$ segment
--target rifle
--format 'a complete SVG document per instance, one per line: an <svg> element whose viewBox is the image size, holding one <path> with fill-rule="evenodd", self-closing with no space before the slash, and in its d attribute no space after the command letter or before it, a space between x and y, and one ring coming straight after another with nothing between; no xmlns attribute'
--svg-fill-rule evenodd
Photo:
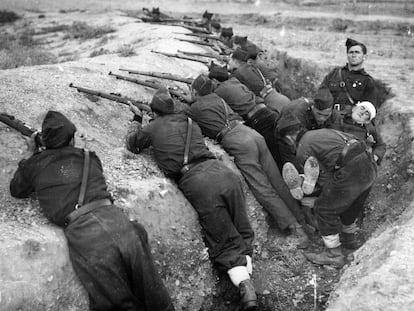
<svg viewBox="0 0 414 311"><path fill-rule="evenodd" d="M0 113L0 121L4 123L10 127L16 130L25 136L29 137L33 136L31 135L37 131L37 130L29 126L22 121L17 119L13 116L5 113ZM35 137L35 142L38 149L42 146L41 137L40 133L37 133Z"/></svg>
<svg viewBox="0 0 414 311"><path fill-rule="evenodd" d="M181 55L174 53L168 53L159 51L151 50L151 52L156 53L170 57L174 57L177 58L182 59L199 62L207 66L209 65L209 61L200 59L193 57L182 55Z"/></svg>
<svg viewBox="0 0 414 311"><path fill-rule="evenodd" d="M215 47L215 45L209 42L194 40L178 38L173 38L180 41L187 42L199 45L207 46L211 47Z"/></svg>
<svg viewBox="0 0 414 311"><path fill-rule="evenodd" d="M106 93L99 91L94 90L76 86L71 83L70 82L69 87L76 88L78 92L79 92L104 98L121 103L122 103L126 105L132 104L141 110L148 112L151 112L151 108L145 102L136 100L126 97L122 97L121 94L117 93Z"/></svg>
<svg viewBox="0 0 414 311"><path fill-rule="evenodd" d="M219 55L207 53L190 52L188 51L178 50L178 52L183 54L185 55L194 56L198 56L210 58L213 58L223 62L228 62L228 61L227 57Z"/></svg>
<svg viewBox="0 0 414 311"><path fill-rule="evenodd" d="M127 76L120 75L109 72L109 75L115 76L118 79L124 80L128 81L154 89L158 89L163 86L163 85L154 81L147 81L139 79L127 77ZM191 99L186 96L190 96L184 92L180 92L176 90L172 89L168 87L168 89L171 95L175 96L181 99L187 103L192 103Z"/></svg>
<svg viewBox="0 0 414 311"><path fill-rule="evenodd" d="M203 39L207 39L216 40L222 42L222 41L223 40L216 36L207 34L193 33L186 33L172 32L175 34L182 34L182 35L195 37Z"/></svg>
<svg viewBox="0 0 414 311"><path fill-rule="evenodd" d="M204 28L193 26L178 24L174 24L174 26L179 26L187 29L193 31L191 32L199 33L210 34L212 33Z"/></svg>
<svg viewBox="0 0 414 311"><path fill-rule="evenodd" d="M192 83L194 79L192 78L186 78L182 77L172 74L168 73L156 72L152 72L135 70L123 68L119 68L120 71L126 71L129 73L136 74L153 77L157 78L170 80L184 83L188 84L192 84Z"/></svg>

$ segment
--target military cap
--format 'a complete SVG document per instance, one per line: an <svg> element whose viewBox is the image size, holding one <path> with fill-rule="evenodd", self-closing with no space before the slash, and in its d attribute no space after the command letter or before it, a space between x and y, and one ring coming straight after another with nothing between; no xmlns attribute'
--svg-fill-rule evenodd
<svg viewBox="0 0 414 311"><path fill-rule="evenodd" d="M213 84L211 80L206 75L202 74L201 74L194 80L192 84L192 88L197 91L198 95L203 96L210 94L212 92L212 88Z"/></svg>
<svg viewBox="0 0 414 311"><path fill-rule="evenodd" d="M156 92L154 95L150 104L152 111L164 114L170 114L174 113L174 102L167 88L165 87L160 87Z"/></svg>
<svg viewBox="0 0 414 311"><path fill-rule="evenodd" d="M203 13L202 17L207 19L210 20L211 20L211 19L214 14L213 13L209 13L207 10Z"/></svg>
<svg viewBox="0 0 414 311"><path fill-rule="evenodd" d="M247 36L236 36L238 35L234 36L234 44L237 44L242 46L246 44L247 42Z"/></svg>
<svg viewBox="0 0 414 311"><path fill-rule="evenodd" d="M333 97L328 87L324 86L320 88L319 88L314 98L314 103L313 105L316 109L320 110L324 110L333 107L334 101Z"/></svg>
<svg viewBox="0 0 414 311"><path fill-rule="evenodd" d="M212 62L210 67L209 68L209 73L208 77L211 79L215 79L219 81L220 82L226 81L228 79L229 75L228 71L226 66L221 67Z"/></svg>
<svg viewBox="0 0 414 311"><path fill-rule="evenodd" d="M50 110L47 113L43 121L42 126L42 139L44 146L48 149L56 149L62 147L67 146L73 137L76 130L75 125L69 120L60 112Z"/></svg>
<svg viewBox="0 0 414 311"><path fill-rule="evenodd" d="M248 53L242 49L238 47L232 54L231 56L232 58L242 62L246 62L248 59Z"/></svg>
<svg viewBox="0 0 414 311"><path fill-rule="evenodd" d="M158 8L153 7L152 12L152 14L160 14L159 6Z"/></svg>
<svg viewBox="0 0 414 311"><path fill-rule="evenodd" d="M220 30L221 28L220 22L219 24L217 21L212 21L211 26L213 29Z"/></svg>
<svg viewBox="0 0 414 311"><path fill-rule="evenodd" d="M222 28L221 32L221 36L226 37L227 37L231 38L233 35L233 31L231 27L229 28Z"/></svg>
<svg viewBox="0 0 414 311"><path fill-rule="evenodd" d="M296 116L290 111L287 111L282 114L277 122L276 129L276 130L282 137L295 132L304 129L304 127Z"/></svg>
<svg viewBox="0 0 414 311"><path fill-rule="evenodd" d="M256 59L259 53L264 51L259 48L259 47L254 44L252 44L245 46L244 49L247 53L247 58L250 59Z"/></svg>
<svg viewBox="0 0 414 311"><path fill-rule="evenodd" d="M352 39L348 38L345 43L345 44L347 51L347 53L349 49L354 46L361 46L362 50L362 51L365 55L367 53L367 49L365 45L362 43Z"/></svg>

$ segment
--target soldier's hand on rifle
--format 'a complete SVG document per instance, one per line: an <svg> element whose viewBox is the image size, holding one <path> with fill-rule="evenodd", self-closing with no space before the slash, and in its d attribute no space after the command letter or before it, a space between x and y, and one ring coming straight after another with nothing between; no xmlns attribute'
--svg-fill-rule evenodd
<svg viewBox="0 0 414 311"><path fill-rule="evenodd" d="M36 131L28 138L26 138L27 150L23 156L25 159L29 158L34 154L39 151L40 151L41 146L38 145L37 141L39 138L40 133Z"/></svg>
<svg viewBox="0 0 414 311"><path fill-rule="evenodd" d="M139 108L132 104L133 103L129 101L128 103L129 105L130 110L136 115L141 116L142 116L142 112L141 111Z"/></svg>

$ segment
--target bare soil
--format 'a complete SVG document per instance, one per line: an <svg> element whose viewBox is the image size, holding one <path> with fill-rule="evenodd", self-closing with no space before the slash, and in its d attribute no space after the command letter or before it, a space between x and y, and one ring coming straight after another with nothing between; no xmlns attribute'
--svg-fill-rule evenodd
<svg viewBox="0 0 414 311"><path fill-rule="evenodd" d="M360 238L366 240L382 229L393 225L412 200L414 165L412 160L411 127L414 72L414 32L413 4L407 1L365 2L337 4L333 1L301 1L265 2L260 5L224 2L156 1L124 1L122 7L112 1L30 1L2 0L3 8L17 10L25 17L14 23L0 26L0 32L14 34L33 29L39 47L54 55L53 62L66 64L39 67L39 77L28 77L23 69L5 71L2 75L2 99L9 99L10 103L0 104L3 109L37 125L41 124L42 112L50 108L70 111L82 130L80 143L93 147L101 157L112 193L126 211L131 203L140 204L147 201L132 193L131 186L146 192L155 185L161 190L167 188L173 196L175 190L166 185L149 152L139 156L133 156L124 152L122 137L117 135L124 132L127 109L113 108L89 101L80 95L71 95L78 105L75 112L73 107L59 106L59 100L69 93L59 91L70 82L105 90L114 90L135 98L150 100L152 92L121 82L114 82L105 73L110 69L122 67L169 72L192 78L207 68L200 64L171 60L167 66L147 51L157 48L167 51L173 51L184 46L173 39L176 27L137 24L138 20L132 17L140 12L141 8L156 6L174 16L180 17L184 14L196 18L206 9L217 14L223 26L232 26L236 34L245 35L268 51L268 62L281 73L282 79L290 82L299 96L312 96L315 89L331 66L345 64L344 42L348 36L366 43L370 52L365 69L378 80L384 95L384 103L379 111L378 122L388 145L387 153L361 222ZM312 265L305 258L274 224L270 223L263 245L256 245L254 279L261 310L325 310L329 296L343 271ZM47 222L41 215L34 200L23 201L11 199L6 186L26 145L21 137L0 124L0 160L2 164L0 178L0 196L1 200L0 221L28 226ZM217 287L211 295L213 303L206 304L200 310L238 310L238 294L225 275L217 275ZM86 41L70 37L63 31L55 31L59 25L70 25L75 21L98 27L111 26L116 31ZM51 95L56 101L55 108L42 104L42 93L37 92L37 87L44 90L42 70L53 71L57 82L48 81ZM14 81L21 81L30 86L31 92L21 95L24 100L33 99L31 105L18 103ZM144 222L152 230L158 230L153 223L158 220L157 211L149 209L136 216L149 218ZM179 228L171 228L171 234L159 231L165 245L179 236ZM159 262L164 278L172 274L167 262ZM309 231L312 237L312 248L322 248L319 236ZM125 50L131 48L139 53L122 57ZM185 48L200 51L206 50L187 44ZM181 300L177 310L189 310ZM196 260L188 264L189 271L195 269ZM175 214L171 206L171 217L184 216ZM156 200L163 200L156 192ZM106 148L117 149L108 153Z"/></svg>

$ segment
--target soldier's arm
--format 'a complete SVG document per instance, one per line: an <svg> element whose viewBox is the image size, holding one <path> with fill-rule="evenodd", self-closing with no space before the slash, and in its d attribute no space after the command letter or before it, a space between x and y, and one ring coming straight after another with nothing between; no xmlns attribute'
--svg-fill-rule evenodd
<svg viewBox="0 0 414 311"><path fill-rule="evenodd" d="M18 167L10 183L10 192L13 197L18 198L28 198L33 191L34 193L34 189L32 185L32 181L29 173L30 169L26 159L24 159L19 162Z"/></svg>
<svg viewBox="0 0 414 311"><path fill-rule="evenodd" d="M126 148L130 151L134 153L139 153L151 145L151 140L150 136L152 125L150 124L144 127L142 127L141 123L137 122L138 121L133 121L128 128L128 132L126 138Z"/></svg>
<svg viewBox="0 0 414 311"><path fill-rule="evenodd" d="M386 145L382 137L378 131L377 130L374 124L371 125L373 126L369 128L368 134L372 135L375 141L375 142L372 147L373 149L373 155L377 157L378 159L376 160L378 165L380 164L385 154L386 150Z"/></svg>

